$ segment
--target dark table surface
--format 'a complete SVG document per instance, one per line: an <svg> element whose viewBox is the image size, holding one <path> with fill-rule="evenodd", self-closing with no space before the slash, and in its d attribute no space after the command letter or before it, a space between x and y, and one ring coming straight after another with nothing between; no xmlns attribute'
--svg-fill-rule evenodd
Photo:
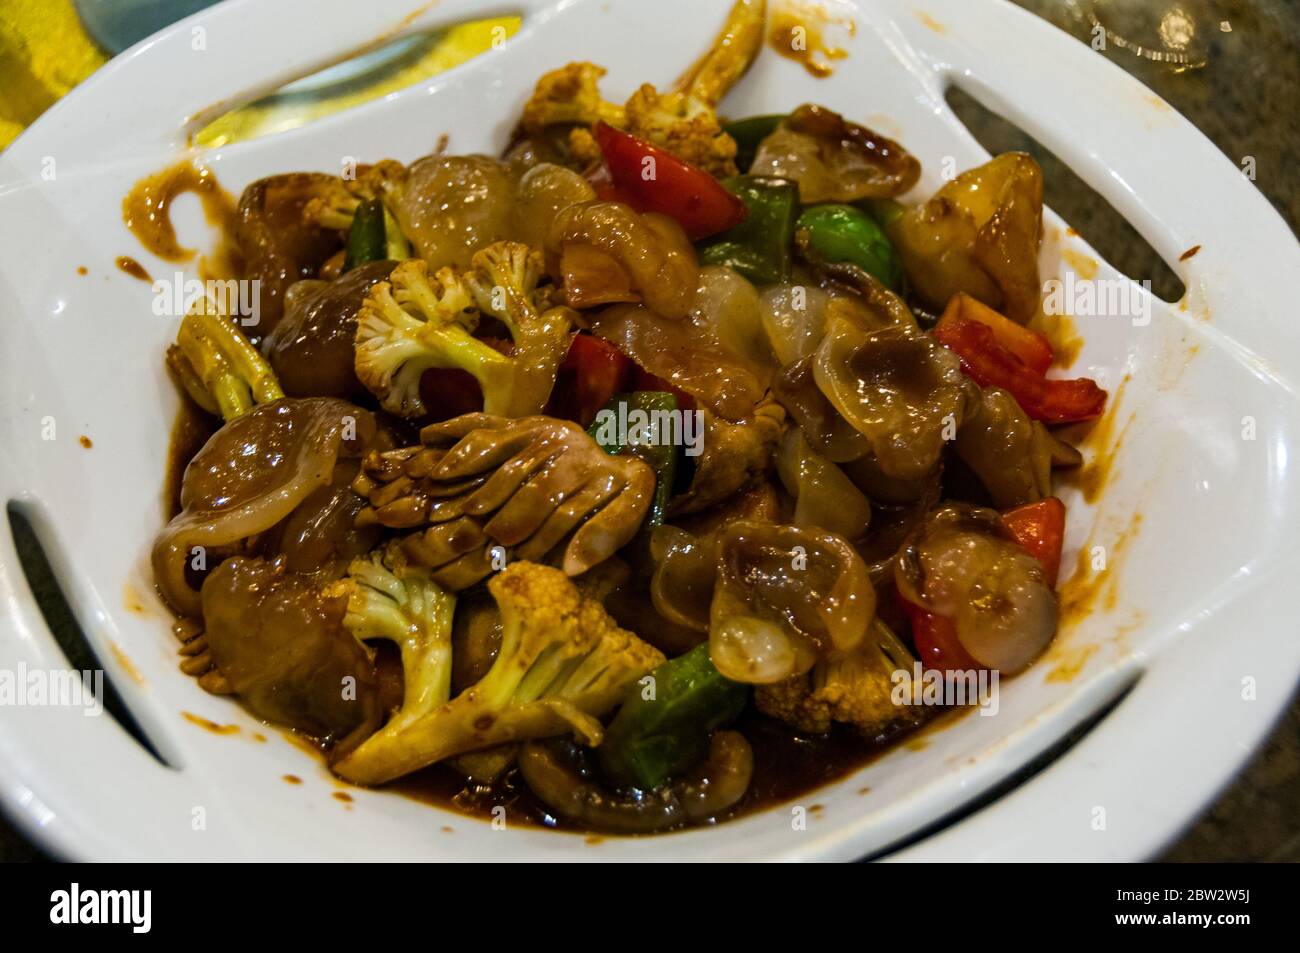
<svg viewBox="0 0 1300 953"><path fill-rule="evenodd" d="M1300 224L1300 122L1300 4L1294 0L1130 0L1122 5L1145 16L1153 28L1163 20L1185 38L1188 21L1195 27L1185 49L1204 53L1209 61L1199 68L1181 70L1142 58L1112 40L1100 52L1139 78L1197 125L1235 163L1254 157L1257 187L1269 198L1295 232ZM1224 791L1218 800L1161 858L1168 861L1300 861L1300 702L1296 701L1243 773ZM1033 152L1044 167L1048 203L1069 222L1109 261L1134 278L1150 277L1156 294L1177 297L1178 281L1128 224L1054 157L1024 135L964 97L953 96L953 105L971 130L993 152L1016 148ZM1106 5L1120 0L1015 0L1084 41L1093 40L1092 12L1109 27ZM42 853L0 817L0 859L11 862L45 859ZM36 595L49 604L52 584L37 565L32 573ZM56 630L71 627L55 606L52 621ZM80 661L69 647L74 667L94 667L93 661Z"/></svg>

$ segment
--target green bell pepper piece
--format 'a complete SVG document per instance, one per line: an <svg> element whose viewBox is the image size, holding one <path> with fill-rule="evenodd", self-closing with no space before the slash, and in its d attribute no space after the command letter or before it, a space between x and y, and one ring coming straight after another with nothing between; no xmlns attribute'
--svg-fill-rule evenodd
<svg viewBox="0 0 1300 953"><path fill-rule="evenodd" d="M739 715L749 700L749 687L722 677L711 662L707 642L653 669L653 699L646 699L647 687L633 685L596 751L606 777L616 784L632 786L644 791L654 789L705 758L711 733Z"/></svg>
<svg viewBox="0 0 1300 953"><path fill-rule="evenodd" d="M377 199L363 200L357 208L347 235L343 268L344 272L368 262L382 260L386 257L387 243L385 228L385 212L382 202Z"/></svg>
<svg viewBox="0 0 1300 953"><path fill-rule="evenodd" d="M753 161L758 147L762 140L772 133L785 118L786 114L768 114L725 123L722 128L737 143L737 153L735 159L737 168L743 171L748 170Z"/></svg>
<svg viewBox="0 0 1300 953"><path fill-rule="evenodd" d="M722 185L742 199L749 211L746 219L738 225L697 245L700 263L729 266L754 283L767 284L788 280L791 264L791 248L799 205L797 184L785 179L749 176L737 176L723 180Z"/></svg>
<svg viewBox="0 0 1300 953"><path fill-rule="evenodd" d="M368 262L383 260L401 260L410 257L410 245L401 232L396 220L379 199L368 199L362 201L357 208L346 238L343 273Z"/></svg>
<svg viewBox="0 0 1300 953"><path fill-rule="evenodd" d="M872 275L893 291L899 291L903 280L902 267L894 247L876 220L860 209L850 205L832 203L813 206L805 210L799 218L796 230L806 233L812 251L828 263L846 262L858 266Z"/></svg>
<svg viewBox="0 0 1300 953"><path fill-rule="evenodd" d="M655 412L675 412L678 406L676 395L660 391L638 391L614 396L596 415L587 432L609 454L634 453L654 468L656 479L655 491L645 526L654 527L662 524L674 485L681 448L676 444L664 442L666 435L635 432L655 421ZM621 435L622 424L626 424L627 431ZM628 443L621 442L620 437L630 438ZM643 421L640 417L638 410L647 416Z"/></svg>

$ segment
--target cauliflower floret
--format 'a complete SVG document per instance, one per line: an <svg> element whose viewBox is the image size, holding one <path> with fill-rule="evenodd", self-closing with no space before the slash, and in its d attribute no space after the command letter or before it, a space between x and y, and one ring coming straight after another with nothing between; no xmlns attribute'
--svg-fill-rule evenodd
<svg viewBox="0 0 1300 953"><path fill-rule="evenodd" d="M512 417L540 413L548 399L560 363L567 352L572 322L570 309L548 307L547 296L536 287L544 269L540 254L519 243L501 241L475 253L465 273L444 266L430 279L426 263L412 258L395 268L388 281L373 285L358 314L355 363L358 379L379 398L386 410L405 416L419 416L426 411L419 389L421 375L430 368L458 368L474 375L484 394L484 412ZM510 330L513 346L508 356L473 336L482 311L500 320Z"/></svg>
<svg viewBox="0 0 1300 953"><path fill-rule="evenodd" d="M404 416L419 416L427 411L420 396L420 377L431 368L457 368L473 374L486 394L508 393L509 359L472 335L480 319L476 303L456 271L445 267L431 277L423 260L410 259L397 266L388 280L372 286L358 313L355 343L355 368L359 381L378 397L386 410Z"/></svg>
<svg viewBox="0 0 1300 953"><path fill-rule="evenodd" d="M190 397L202 408L229 421L251 410L255 406L284 398L284 392L274 372L263 356L236 325L230 316L221 312L213 300L205 298L194 306L181 322L176 342L167 349L166 361Z"/></svg>
<svg viewBox="0 0 1300 953"><path fill-rule="evenodd" d="M345 231L350 228L357 208L363 200L378 199L384 201L386 209L394 206L406 182L407 170L401 163L389 158L370 165L359 165L353 178L338 178L324 194L311 199L303 208L303 216L306 223Z"/></svg>
<svg viewBox="0 0 1300 953"><path fill-rule="evenodd" d="M597 601L584 598L560 569L518 561L494 576L488 586L502 614L502 643L495 662L481 680L445 704L404 725L396 732L380 732L334 766L339 775L360 783L377 784L456 755L520 741L573 732L587 745L598 745L603 738L602 718L620 702L629 686L664 661L663 654L616 624Z"/></svg>
<svg viewBox="0 0 1300 953"><path fill-rule="evenodd" d="M736 174L736 142L722 129L715 111L720 100L750 66L762 45L765 0L737 0L712 45L670 92L659 93L653 85L643 84L622 107L602 99L598 83L607 71L589 62L572 63L543 75L525 107L519 128L526 134L537 134L548 126L563 124L579 127L570 132L570 154L579 164L600 159L600 153L588 130L600 120L650 142L721 178Z"/></svg>
<svg viewBox="0 0 1300 953"><path fill-rule="evenodd" d="M895 704L893 672L902 669L911 677L914 658L885 624L876 618L868 638L856 648L847 652L833 654L818 662L810 672L772 685L755 686L755 703L760 711L804 731L818 733L828 732L834 722L853 725L866 739L874 739L920 723L919 711L913 706Z"/></svg>
<svg viewBox="0 0 1300 953"><path fill-rule="evenodd" d="M396 735L407 725L449 700L451 679L451 627L457 599L434 582L428 569L410 565L396 545L390 544L350 563L347 576L325 588L325 596L346 599L345 626L359 642L383 638L394 643L401 653L404 687L402 704L379 733L369 740Z"/></svg>
<svg viewBox="0 0 1300 953"><path fill-rule="evenodd" d="M704 102L684 93L658 93L652 84L642 85L629 99L625 107L626 124L623 128L629 133L663 148L680 158L720 178L737 174L735 160L737 146L733 138L724 132L712 107Z"/></svg>
<svg viewBox="0 0 1300 953"><path fill-rule="evenodd" d="M589 62L574 62L543 74L536 84L533 94L524 108L521 124L526 131L535 132L551 125L563 124L592 125L601 120L620 127L625 120L623 109L603 99L598 88L599 80L607 73L604 68Z"/></svg>

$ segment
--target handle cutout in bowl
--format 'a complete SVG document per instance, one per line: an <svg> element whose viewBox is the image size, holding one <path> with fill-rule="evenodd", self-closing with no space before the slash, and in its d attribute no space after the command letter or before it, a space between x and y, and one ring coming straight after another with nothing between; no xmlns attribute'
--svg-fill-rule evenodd
<svg viewBox="0 0 1300 953"><path fill-rule="evenodd" d="M507 42L519 31L522 22L520 16L503 16L462 22L435 30L410 33L384 43L364 47L350 57L292 81L267 94L214 115L203 115L195 121L202 126L191 135L195 146L210 149L272 135L308 125L318 119L357 107L439 75Z"/></svg>
<svg viewBox="0 0 1300 953"><path fill-rule="evenodd" d="M102 704L104 711L153 758L164 767L176 768L160 751L165 745L158 745L145 731L124 700L124 694L116 684L74 614L41 539L20 505L10 501L6 508L11 533L22 571L48 629L69 664L65 672L50 672L46 690L47 700L57 691L61 694L68 689L83 702L94 687L100 692L92 701ZM85 685L83 673L98 673L103 680L99 685ZM82 680L80 687L71 685L69 678Z"/></svg>

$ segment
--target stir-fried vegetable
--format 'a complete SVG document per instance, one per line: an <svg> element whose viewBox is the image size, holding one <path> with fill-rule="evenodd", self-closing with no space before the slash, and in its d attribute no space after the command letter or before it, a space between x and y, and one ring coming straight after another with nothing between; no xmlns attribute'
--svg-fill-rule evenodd
<svg viewBox="0 0 1300 953"><path fill-rule="evenodd" d="M571 162L589 162L596 157L590 129L601 121L654 145L711 174L721 176L736 174L736 144L722 129L714 110L731 86L746 72L763 43L765 0L735 0L723 26L706 51L678 81L671 92L660 93L650 83L643 83L622 107L604 100L597 86L606 70L588 62L571 63L542 75L523 111L517 137L545 140L555 129L567 135L566 151Z"/></svg>
<svg viewBox="0 0 1300 953"><path fill-rule="evenodd" d="M737 167L743 172L749 170L761 142L775 130L787 118L785 114L767 114L725 123L722 128L735 141L737 149L735 159Z"/></svg>
<svg viewBox="0 0 1300 953"><path fill-rule="evenodd" d="M1054 586L1058 577L1065 529L1065 506L1057 497L1048 497L1040 501L1017 507L1002 514L1003 523L1016 541L1042 564L1047 581Z"/></svg>
<svg viewBox="0 0 1300 953"><path fill-rule="evenodd" d="M656 480L654 498L644 524L650 528L662 524L675 483L682 436L677 430L678 401L673 394L660 391L638 391L613 397L589 427L589 433L606 452L612 454L631 453L648 463L654 471Z"/></svg>
<svg viewBox="0 0 1300 953"><path fill-rule="evenodd" d="M402 722L396 731L373 737L334 766L341 777L373 785L461 753L570 731L594 745L604 736L599 718L615 706L631 684L664 661L661 653L615 625L599 604L583 598L559 570L521 561L511 565L490 580L489 588L502 614L502 644L490 671L477 683L448 702Z"/></svg>
<svg viewBox="0 0 1300 953"><path fill-rule="evenodd" d="M462 273L446 267L431 276L423 260L409 260L396 267L388 279L370 289L357 319L356 374L390 412L415 417L426 411L419 385L425 371L434 368L458 369L472 374L483 390L485 412L521 415L539 412L545 405L568 346L572 318L566 308L552 308L537 287L542 274L541 256L522 244L502 241L474 254L471 269ZM508 356L474 335L482 313L498 319L507 329L514 344Z"/></svg>
<svg viewBox="0 0 1300 953"><path fill-rule="evenodd" d="M701 245L699 251L701 263L728 266L755 283L772 283L788 279L791 265L791 250L798 207L797 185L791 181L750 176L738 176L724 180L722 184L741 199L748 211L744 221Z"/></svg>
<svg viewBox="0 0 1300 953"><path fill-rule="evenodd" d="M227 316L214 310L205 298L182 321L176 343L167 352L168 363L189 395L200 407L229 421L248 412L253 406L282 398L284 393L273 371L258 351Z"/></svg>
<svg viewBox="0 0 1300 953"><path fill-rule="evenodd" d="M634 686L605 733L605 739L597 751L606 777L614 783L651 791L705 759L711 734L737 717L748 701L749 688L720 675L710 659L708 645L702 645L657 667L649 674L647 684Z"/></svg>
<svg viewBox="0 0 1300 953"><path fill-rule="evenodd" d="M562 746L561 742L526 744L520 758L520 772L532 791L552 810L565 819L599 831L623 834L644 834L664 831L692 823L704 823L722 815L744 797L753 774L754 762L751 746L739 732L719 731L713 735L706 760L678 780L647 793L636 790L613 793L591 779L591 773L572 764L577 760L572 746L568 746L567 756L554 750Z"/></svg>
<svg viewBox="0 0 1300 953"><path fill-rule="evenodd" d="M849 650L830 652L809 672L775 684L758 686L755 691L756 706L771 717L787 722L804 732L825 733L836 723L851 725L868 740L876 741L902 729L915 726L922 720L922 713L912 706L896 704L893 697L895 672L910 672L914 660L907 648L881 620L875 618L861 644Z"/></svg>
<svg viewBox="0 0 1300 953"><path fill-rule="evenodd" d="M390 546L353 561L344 580L327 587L326 594L346 600L345 626L359 641L386 640L398 646L404 683L401 708L390 717L382 730L368 738L359 749L364 758L366 749L388 745L404 729L449 700L451 689L452 657L451 634L456 598L433 582L429 569L411 566L396 546Z"/></svg>
<svg viewBox="0 0 1300 953"><path fill-rule="evenodd" d="M884 223L900 256L912 290L931 312L941 311L956 293L964 292L1017 321L1026 322L1036 311L1042 291L1038 276L1038 248L1042 232L1042 173L1036 162L1025 153L1008 153L958 175L929 200Z"/></svg>
<svg viewBox="0 0 1300 953"><path fill-rule="evenodd" d="M599 410L607 405L615 394L625 389L635 370L635 364L615 346L596 335L579 334L574 336L568 353L558 369L556 383L546 410L548 415L577 422L585 428L591 424Z"/></svg>
<svg viewBox="0 0 1300 953"><path fill-rule="evenodd" d="M1028 368L1038 374L1045 375L1055 360L1050 341L1041 333L1010 320L976 299L963 292L953 296L940 319L939 325L951 324L961 320L976 321L989 327L997 344L1009 351Z"/></svg>
<svg viewBox="0 0 1300 953"><path fill-rule="evenodd" d="M879 226L868 214L853 206L833 203L816 205L804 211L799 217L796 229L806 235L806 246L822 260L829 263L846 262L858 266L895 292L901 288L902 270L891 243Z"/></svg>
<svg viewBox="0 0 1300 953"><path fill-rule="evenodd" d="M345 249L343 268L345 272L365 263L380 260L387 257L387 244L384 225L385 214L382 202L378 199L367 199L358 206L349 229Z"/></svg>
<svg viewBox="0 0 1300 953"><path fill-rule="evenodd" d="M995 332L988 324L960 317L950 317L936 327L934 334L938 341L961 357L962 369L981 386L1002 388L1009 392L1032 418L1052 425L1096 419L1104 411L1107 394L1093 380L1086 378L1067 380L1050 379L1026 365L1015 353L998 342Z"/></svg>
<svg viewBox="0 0 1300 953"><path fill-rule="evenodd" d="M917 657L925 668L938 670L942 672L968 672L977 670L982 667L967 652L958 637L955 625L951 619L929 611L901 597L897 600L908 620Z"/></svg>
<svg viewBox="0 0 1300 953"><path fill-rule="evenodd" d="M666 151L599 121L594 133L618 195L638 210L665 214L677 221L693 241L733 228L744 220L747 213L746 205L707 172L680 160Z"/></svg>

